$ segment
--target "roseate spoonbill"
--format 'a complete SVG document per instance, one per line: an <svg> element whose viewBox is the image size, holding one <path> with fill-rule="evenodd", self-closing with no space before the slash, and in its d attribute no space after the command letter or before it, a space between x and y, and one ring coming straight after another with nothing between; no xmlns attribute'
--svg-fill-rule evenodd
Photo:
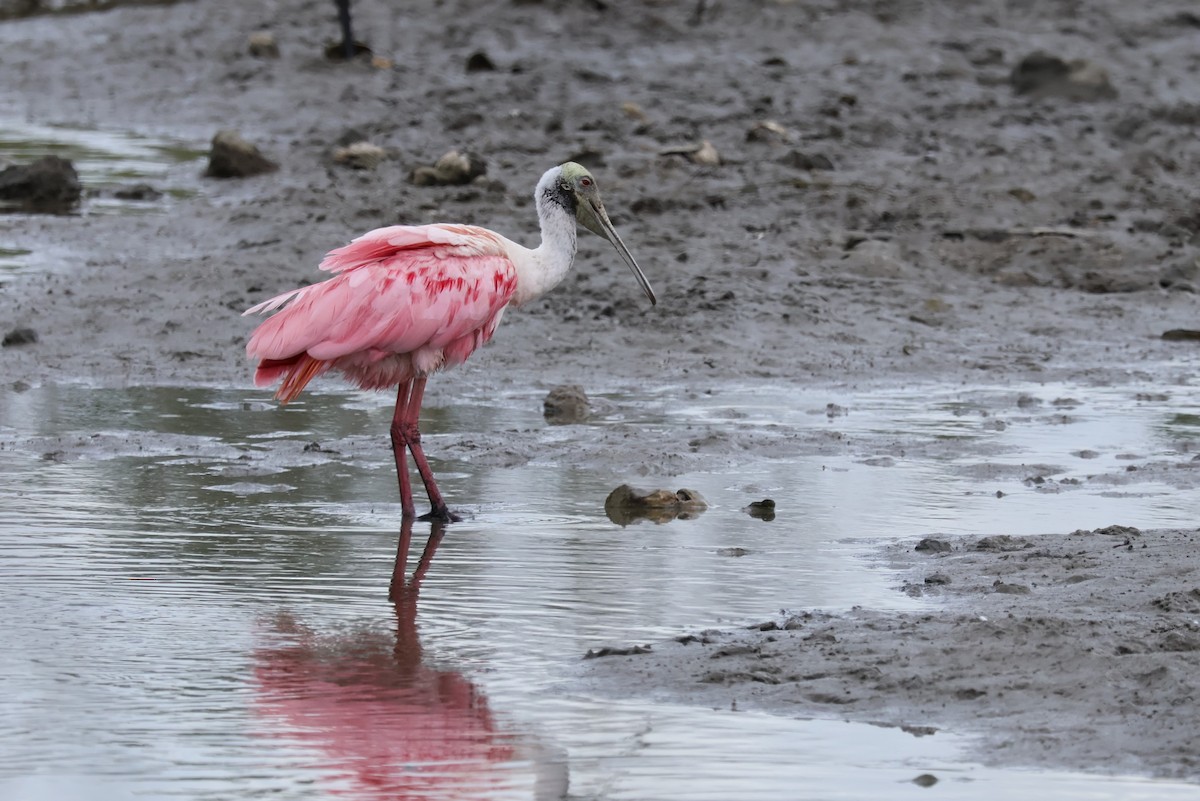
<svg viewBox="0 0 1200 801"><path fill-rule="evenodd" d="M262 323L250 337L247 354L258 361L254 383L262 387L283 379L275 397L284 403L296 398L313 378L332 369L364 389L399 388L390 431L404 518L416 514L404 449L410 451L433 508L426 517L456 521L439 491L421 446L418 417L428 374L461 363L492 337L507 306L525 304L545 294L567 275L576 253L576 222L612 243L653 305L657 301L649 282L614 229L602 203L594 177L581 165L569 162L546 171L534 190L542 240L536 249L528 249L484 228L465 225L390 226L374 230L329 253L318 267L335 275L322 282L290 291L251 307L245 315L283 309Z"/></svg>

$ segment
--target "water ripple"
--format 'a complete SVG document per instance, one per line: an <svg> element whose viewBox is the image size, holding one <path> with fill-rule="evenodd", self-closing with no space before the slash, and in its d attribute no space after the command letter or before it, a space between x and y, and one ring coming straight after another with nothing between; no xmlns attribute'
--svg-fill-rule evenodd
<svg viewBox="0 0 1200 801"><path fill-rule="evenodd" d="M989 475L1019 485L1008 468L1069 455L1079 437L1106 445L1101 461L1134 448L1164 454L1190 433L1176 418L1186 397L1129 410L1104 395L1075 410L1077 430L1038 415L1007 430L982 427L972 399L938 404L917 396L840 399L852 412L835 420L848 437L871 431L915 431L924 449L889 466L864 465L848 452L788 461L754 460L736 473L691 474L676 480L714 501L699 519L617 527L601 511L612 477L546 463L483 470L448 464L443 488L454 497L490 499L444 533L418 584L388 596L400 537L412 536L410 561L417 559L431 526L401 529L387 451L361 441L344 454L302 450L306 441L350 442L380 414L369 402L328 395L270 418L235 392L167 389L120 392L49 388L8 396L0 407L2 512L0 519L0 628L7 643L0 656L0 797L7 799L224 798L558 798L566 782L575 798L781 799L803 786L823 798L891 798L913 792L908 780L927 769L969 785L972 798L1005 798L1018 787L1038 798L1184 798L1181 785L985 769L962 760L963 741L945 733L929 739L866 726L569 696L562 689L587 648L670 637L686 629L759 620L783 608L919 605L894 590L888 573L858 558L864 542L937 529L1025 533L1109 514L1094 493L1063 494L1051 505L1034 490L998 502L991 487L938 444L965 436L985 440ZM671 408L665 399L609 400L624 416L667 427L716 418L740 427L829 424L821 405L732 393ZM1200 515L1195 497L1179 492L1169 502L1122 500L1125 523L1161 523ZM452 422L482 430L538 422L526 403L492 403L494 419L468 401ZM769 525L749 519L726 498L745 496L751 487L791 501L785 518Z"/></svg>

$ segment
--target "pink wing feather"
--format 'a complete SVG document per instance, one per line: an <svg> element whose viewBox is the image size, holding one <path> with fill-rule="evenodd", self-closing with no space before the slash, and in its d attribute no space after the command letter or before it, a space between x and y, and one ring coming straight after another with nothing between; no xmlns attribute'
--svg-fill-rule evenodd
<svg viewBox="0 0 1200 801"><path fill-rule="evenodd" d="M260 360L254 381L261 386L285 379L276 396L285 401L293 399L312 378L330 369L339 370L363 388L382 388L461 362L490 339L516 287L516 271L500 238L487 230L470 226L433 225L429 226L394 226L370 232L327 255L319 268L336 274L326 281L279 295L248 310L246 314L284 308L256 329L246 349L249 355Z"/></svg>

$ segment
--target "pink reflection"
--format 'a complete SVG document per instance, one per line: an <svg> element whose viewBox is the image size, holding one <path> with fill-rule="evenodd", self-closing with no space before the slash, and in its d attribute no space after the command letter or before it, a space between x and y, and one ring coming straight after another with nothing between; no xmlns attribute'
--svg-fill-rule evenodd
<svg viewBox="0 0 1200 801"><path fill-rule="evenodd" d="M411 518L403 523L389 596L396 613L395 636L373 632L321 636L284 613L273 620L273 629L293 641L289 645L261 649L254 654L258 713L288 726L274 735L308 745L327 756L327 765L343 779L330 792L355 798L396 801L416 799L483 797L507 785L512 778L500 765L514 760L514 743L497 728L484 695L462 673L423 665L416 621L419 586L444 532L436 522L411 581L405 581L406 560L412 534Z"/></svg>

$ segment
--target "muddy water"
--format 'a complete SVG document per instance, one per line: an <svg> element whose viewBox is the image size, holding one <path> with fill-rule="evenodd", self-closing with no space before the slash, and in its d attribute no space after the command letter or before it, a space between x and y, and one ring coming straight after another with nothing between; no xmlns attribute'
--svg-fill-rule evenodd
<svg viewBox="0 0 1200 801"><path fill-rule="evenodd" d="M36 125L0 116L0 164L23 164L45 155L54 155L70 160L76 168L84 193L83 200L70 212L86 215L136 214L154 214L167 212L177 199L197 195L200 190L203 153L180 141L149 138L132 134L65 126ZM29 247L29 225L17 223L12 209L0 204L0 215L15 224L0 227L0 284L17 275L62 271L65 266L78 264L80 255L55 243L56 236L52 234L34 248Z"/></svg>
<svg viewBox="0 0 1200 801"><path fill-rule="evenodd" d="M872 540L949 531L1020 534L1090 525L1177 525L1197 518L1200 498L1156 462L1184 462L1197 430L1189 395L1044 386L1018 391L777 394L762 389L717 391L677 404L668 393L601 398L608 410L592 425L545 430L532 394L470 399L429 411L429 447L446 492L470 517L446 530L418 585L388 596L401 535L389 454L379 438L388 417L385 399L327 393L280 411L254 392L195 389L94 390L49 386L0 395L0 568L5 592L0 621L8 646L0 651L0 796L7 799L218 798L276 795L291 798L558 798L569 782L571 798L896 798L928 794L909 780L927 772L980 798L1007 798L1020 791L1047 798L1184 798L1195 787L1075 775L985 769L962 760L964 740L950 733L918 738L894 729L660 704L592 699L572 692L571 678L588 648L648 640L707 625L763 620L783 608L916 607L864 553ZM616 481L611 469L531 463L506 468L436 457L438 447L466 434L539 431L550 441L584 442L605 427L635 423L649 430L701 428L715 422L735 432L828 429L837 445L745 456L734 471L684 474L668 483L697 488L713 506L696 520L618 527L603 517L603 497ZM740 506L763 495L777 499L780 517L770 523L750 519ZM411 575L431 527L417 524L406 566Z"/></svg>
<svg viewBox="0 0 1200 801"><path fill-rule="evenodd" d="M42 156L53 155L70 160L77 171L85 196L79 210L88 215L162 212L169 208L171 200L195 195L199 190L204 152L183 142L166 139L154 139L134 134L68 126L38 125L0 117L0 163L26 163ZM14 258L28 254L14 253L0 242L0 269L11 269ZM160 194L124 193L120 191L141 184L150 186Z"/></svg>

